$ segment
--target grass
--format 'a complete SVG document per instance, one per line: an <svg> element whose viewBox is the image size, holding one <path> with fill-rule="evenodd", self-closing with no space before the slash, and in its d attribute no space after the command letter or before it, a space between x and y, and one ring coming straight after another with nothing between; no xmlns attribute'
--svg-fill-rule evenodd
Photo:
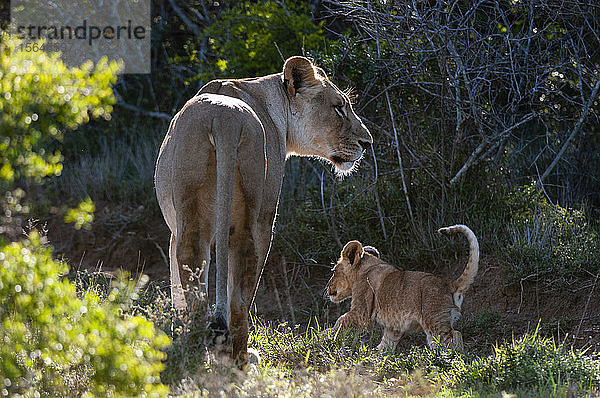
<svg viewBox="0 0 600 398"><path fill-rule="evenodd" d="M567 395L574 392L578 395L597 390L600 386L600 358L556 343L552 338L541 337L537 330L496 346L492 355L460 354L448 349L442 349L431 351L421 346L413 346L406 352L380 353L373 349L380 336L362 331L345 331L337 334L314 327L301 334L286 326L272 327L255 321L250 345L262 353L265 366L285 371L292 377L307 370L324 375L341 372L371 381L383 391L388 389L408 392L416 380L420 390L426 385L427 395L437 393L444 395L477 394L489 394L501 391L514 391L520 394Z"/></svg>
<svg viewBox="0 0 600 398"><path fill-rule="evenodd" d="M225 396L229 397L256 396L308 397L316 396L331 397L347 396L366 397L393 396L496 397L503 391L503 396L546 397L596 396L600 393L600 354L582 351L542 334L547 329L553 330L553 324L541 324L533 331L494 344L495 333L501 322L500 314L486 311L464 326L487 341L468 345L465 355L444 347L429 351L417 338L412 346L403 345L398 351L380 353L375 349L382 333L378 329L331 331L314 318L302 326L268 322L252 314L249 347L261 354L261 365L252 365L243 372L231 365L227 355L207 349L206 312L178 313L171 308L167 287L149 283L140 289L130 311L147 318L173 338L173 344L167 348L166 368L161 375L162 382L170 386L172 396ZM111 281L105 274L83 271L73 275L81 291L95 290L101 297L108 292ZM203 296L194 290L193 295L203 309Z"/></svg>
<svg viewBox="0 0 600 398"><path fill-rule="evenodd" d="M194 313L177 313L172 310L165 287L150 285L142 289L131 311L146 316L173 338L173 343L167 350L166 368L161 376L163 382L171 387L171 395L184 397L224 396L231 397L254 396L306 397L319 396L327 397L354 396L358 397L403 396L481 397L498 396L500 392L528 397L546 396L550 397L593 396L600 394L600 354L580 351L540 334L543 327L501 343L491 344L483 350L468 346L466 355L443 347L432 351L419 344L394 352L379 353L375 348L382 334L376 330L346 330L335 333L314 320L302 327L267 322L251 315L251 329L249 347L258 351L262 360L261 365L252 365L243 372L231 365L226 354L216 354L206 347L206 315L201 311ZM94 277L87 274L79 278L80 289L94 289L101 293L107 290L102 284L111 283L103 276ZM491 329L498 326L498 314L485 313L472 325L485 335L487 323ZM197 299L202 300L202 296L196 292Z"/></svg>
<svg viewBox="0 0 600 398"><path fill-rule="evenodd" d="M414 346L408 352L380 353L373 349L373 336L367 332L349 331L336 335L318 328L309 328L306 333L300 333L286 325L272 326L255 321L250 344L261 353L263 362L261 366L253 366L243 373L221 362L205 362L203 367L194 374L184 377L173 386L172 394L184 396L278 396L310 397L315 396L437 396L452 397L473 396L479 397L496 396L502 391L517 396L596 396L600 391L600 358L585 354L554 343L552 339L542 338L534 332L495 347L491 356L464 355L445 349L431 351L423 347Z"/></svg>
<svg viewBox="0 0 600 398"><path fill-rule="evenodd" d="M58 193L82 200L89 197L96 201L107 201L117 203L129 203L146 205L150 202L154 203L153 174L159 146L165 130L155 128L155 134L149 135L144 135L134 132L123 131L123 135L98 135L89 145L91 149L87 149L80 155L65 163L61 176L53 180L53 186Z"/></svg>

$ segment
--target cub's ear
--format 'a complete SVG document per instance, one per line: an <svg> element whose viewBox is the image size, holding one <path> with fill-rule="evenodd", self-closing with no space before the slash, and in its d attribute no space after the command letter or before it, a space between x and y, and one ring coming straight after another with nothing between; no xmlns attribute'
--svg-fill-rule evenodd
<svg viewBox="0 0 600 398"><path fill-rule="evenodd" d="M378 258L380 258L380 254L379 252L375 247L371 246L364 246L363 251L364 249L364 252L374 256Z"/></svg>
<svg viewBox="0 0 600 398"><path fill-rule="evenodd" d="M292 98L295 96L300 88L318 84L320 80L317 74L315 66L307 58L299 56L295 56L287 59L283 68L283 79L289 94Z"/></svg>
<svg viewBox="0 0 600 398"><path fill-rule="evenodd" d="M350 265L355 267L362 258L364 254L364 250L362 244L357 241L349 241L344 247L342 251L342 258L343 258L349 261Z"/></svg>

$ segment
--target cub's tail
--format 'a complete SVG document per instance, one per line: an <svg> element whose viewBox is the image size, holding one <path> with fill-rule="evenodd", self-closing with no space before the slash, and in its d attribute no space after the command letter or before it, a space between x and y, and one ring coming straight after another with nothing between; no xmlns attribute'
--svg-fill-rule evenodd
<svg viewBox="0 0 600 398"><path fill-rule="evenodd" d="M448 227L441 228L436 232L446 235L452 235L458 233L464 234L468 241L470 246L470 250L468 262L462 274L454 283L456 288L456 292L461 296L463 295L473 282L478 270L479 254L479 247L477 238L470 228L464 225L460 224Z"/></svg>

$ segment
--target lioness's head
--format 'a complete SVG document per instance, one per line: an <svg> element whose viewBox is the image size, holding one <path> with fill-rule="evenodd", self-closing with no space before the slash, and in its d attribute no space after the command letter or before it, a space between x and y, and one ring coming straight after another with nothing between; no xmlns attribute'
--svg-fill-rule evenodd
<svg viewBox="0 0 600 398"><path fill-rule="evenodd" d="M351 297L352 295L352 288L358 277L361 267L366 259L373 257L380 257L378 250L370 246L363 246L359 241L350 241L344 246L339 259L332 270L333 274L328 283L326 289L327 295L332 302L338 303Z"/></svg>
<svg viewBox="0 0 600 398"><path fill-rule="evenodd" d="M314 66L307 58L296 56L288 59L285 63L283 70L283 80L290 103L290 119L286 145L288 155L315 156L328 160L334 165L338 174L346 174L354 170L364 152L373 141L368 130L354 111L349 97L330 81L323 70Z"/></svg>

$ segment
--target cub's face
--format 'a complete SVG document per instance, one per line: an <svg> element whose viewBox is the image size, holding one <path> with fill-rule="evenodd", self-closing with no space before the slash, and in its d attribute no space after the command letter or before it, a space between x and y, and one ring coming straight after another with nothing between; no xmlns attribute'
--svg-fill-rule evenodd
<svg viewBox="0 0 600 398"><path fill-rule="evenodd" d="M347 260L340 258L332 270L333 274L328 283L326 288L328 297L332 302L338 303L344 301L352 296L352 289L354 282L356 279L355 274L357 270L353 271L352 267Z"/></svg>
<svg viewBox="0 0 600 398"><path fill-rule="evenodd" d="M355 169L363 155L364 151L369 148L373 140L367 128L353 110L349 97L336 86L326 77L325 72L311 64L307 59L300 57L294 57L289 59L284 67L284 78L287 85L290 99L291 124L288 141L288 153L296 154L304 156L316 156L330 161L335 167L338 174L346 174L351 172Z"/></svg>
<svg viewBox="0 0 600 398"><path fill-rule="evenodd" d="M379 252L374 248L370 246L363 247L361 243L357 241L350 241L344 246L339 259L333 269L333 274L328 283L326 289L326 294L332 302L338 303L351 297L353 287L359 276L363 259L366 253L371 256L380 257Z"/></svg>

